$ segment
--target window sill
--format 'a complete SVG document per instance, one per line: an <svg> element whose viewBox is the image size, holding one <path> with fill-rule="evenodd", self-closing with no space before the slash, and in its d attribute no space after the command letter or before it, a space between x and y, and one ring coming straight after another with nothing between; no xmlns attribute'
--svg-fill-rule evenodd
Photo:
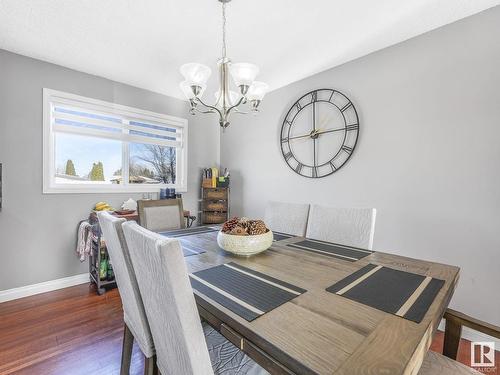
<svg viewBox="0 0 500 375"><path fill-rule="evenodd" d="M57 186L52 186L48 187L44 186L43 190L43 194L100 194L105 193L110 194L114 193L118 194L135 193L159 193L160 189L167 188L175 188L177 193L187 193L187 187L180 185L163 185L147 186L143 185L137 186L122 186L118 185L112 186L69 186L59 185Z"/></svg>

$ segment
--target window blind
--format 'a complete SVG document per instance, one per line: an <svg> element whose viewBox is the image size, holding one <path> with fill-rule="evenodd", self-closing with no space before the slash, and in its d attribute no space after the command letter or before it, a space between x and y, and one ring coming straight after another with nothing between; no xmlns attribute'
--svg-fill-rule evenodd
<svg viewBox="0 0 500 375"><path fill-rule="evenodd" d="M174 122L155 116L145 116L142 112L140 116L134 116L133 111L126 111L119 109L110 111L109 109L88 103L82 104L53 101L51 105L51 123L53 131L114 139L129 142L143 143L174 147L183 147L183 128Z"/></svg>

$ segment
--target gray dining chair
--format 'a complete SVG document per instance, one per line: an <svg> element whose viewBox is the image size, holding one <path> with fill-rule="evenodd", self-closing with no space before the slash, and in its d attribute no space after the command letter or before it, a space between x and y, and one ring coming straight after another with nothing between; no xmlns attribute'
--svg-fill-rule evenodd
<svg viewBox="0 0 500 375"><path fill-rule="evenodd" d="M269 228L274 231L285 233L297 236L305 236L309 212L309 204L302 204L282 202L273 201L269 201L265 210L265 217L264 221Z"/></svg>
<svg viewBox="0 0 500 375"><path fill-rule="evenodd" d="M330 207L319 205L311 205L306 234L307 238L342 244L361 248L371 250L373 246L373 242L375 227L376 213L376 209L372 208L360 209L362 208L344 208Z"/></svg>
<svg viewBox="0 0 500 375"><path fill-rule="evenodd" d="M153 374L155 366L155 351L152 337L144 308L142 299L135 275L129 252L123 233L122 225L126 220L114 216L106 212L100 212L97 214L101 229L112 264L115 275L116 282L119 290L122 302L124 314L124 332L122 352L121 375L128 375L130 366L134 338L145 357L145 374Z"/></svg>
<svg viewBox="0 0 500 375"><path fill-rule="evenodd" d="M178 198L176 199L150 200L139 200L138 204L139 224L148 229L155 232L159 232L185 228L184 213L182 199Z"/></svg>
<svg viewBox="0 0 500 375"><path fill-rule="evenodd" d="M234 374L247 375L268 374L264 370L241 351L205 323L201 324L180 243L175 239L167 238L144 228L132 222L125 222L122 227L130 252L156 349L157 365L161 374L205 375L216 374L230 375Z"/></svg>

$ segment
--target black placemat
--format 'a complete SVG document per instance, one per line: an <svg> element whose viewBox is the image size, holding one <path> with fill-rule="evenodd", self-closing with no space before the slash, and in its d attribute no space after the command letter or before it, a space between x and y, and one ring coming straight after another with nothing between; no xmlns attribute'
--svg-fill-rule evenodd
<svg viewBox="0 0 500 375"><path fill-rule="evenodd" d="M215 227L204 226L200 226L198 227L194 227L190 228L173 230L169 231L160 232L159 234L169 237L173 237L171 238L178 237L187 236L197 234L201 234L219 231L219 228Z"/></svg>
<svg viewBox="0 0 500 375"><path fill-rule="evenodd" d="M158 233L169 238L174 238L186 236L194 234L199 234L212 232L218 230L217 228L209 227L195 227L191 228L162 232ZM183 241L182 238L179 238L181 244L184 257L201 254L207 251L198 248L187 241Z"/></svg>
<svg viewBox="0 0 500 375"><path fill-rule="evenodd" d="M304 250L349 261L354 262L367 256L373 253L373 251L366 250L352 247L344 245L336 244L318 240L309 239L305 239L305 240L298 242L286 245L286 246L297 249Z"/></svg>
<svg viewBox="0 0 500 375"><path fill-rule="evenodd" d="M181 244L183 252L184 257L195 255L197 255L207 252L204 250L198 249L188 245L183 242L181 242Z"/></svg>
<svg viewBox="0 0 500 375"><path fill-rule="evenodd" d="M279 241L290 238L295 237L295 236L290 234L279 232L273 231L273 241Z"/></svg>
<svg viewBox="0 0 500 375"><path fill-rule="evenodd" d="M274 278L246 267L231 262L226 264L217 266L201 271L196 272L190 275L190 279L192 288L237 314L248 321L251 321L307 291L306 290Z"/></svg>
<svg viewBox="0 0 500 375"><path fill-rule="evenodd" d="M437 294L444 284L444 280L436 279L429 276L425 276L373 264L369 264L336 283L326 289L327 291L375 308L404 318L418 323L422 320Z"/></svg>

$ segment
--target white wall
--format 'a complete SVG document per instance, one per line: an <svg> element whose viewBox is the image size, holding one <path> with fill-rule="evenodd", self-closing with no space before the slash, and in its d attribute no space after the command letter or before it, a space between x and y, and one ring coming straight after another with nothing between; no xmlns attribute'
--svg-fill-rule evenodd
<svg viewBox="0 0 500 375"><path fill-rule="evenodd" d="M51 64L0 50L0 161L3 165L3 207L0 213L0 291L84 273L88 268L87 263L81 264L74 255L76 239L76 227L79 220L86 218L96 202L107 201L117 208L128 197L141 198L142 194L42 194L42 89L45 87L161 113L189 118L188 192L183 195L185 208L197 213L201 168L219 163L219 134L217 121L209 121L204 117L193 117L188 114L188 105L183 101Z"/></svg>
<svg viewBox="0 0 500 375"><path fill-rule="evenodd" d="M262 218L266 200L306 202L345 207L374 207L378 209L374 249L461 266L461 281L450 306L492 323L500 324L500 300L497 288L500 282L500 6L303 80L271 93L267 96L257 117L235 117L221 139L221 163L232 171L232 214ZM326 178L313 180L298 176L285 164L280 153L279 134L282 120L291 104L304 93L317 88L335 88L345 93L354 103L360 116L361 126L359 142L352 158L340 171Z"/></svg>

